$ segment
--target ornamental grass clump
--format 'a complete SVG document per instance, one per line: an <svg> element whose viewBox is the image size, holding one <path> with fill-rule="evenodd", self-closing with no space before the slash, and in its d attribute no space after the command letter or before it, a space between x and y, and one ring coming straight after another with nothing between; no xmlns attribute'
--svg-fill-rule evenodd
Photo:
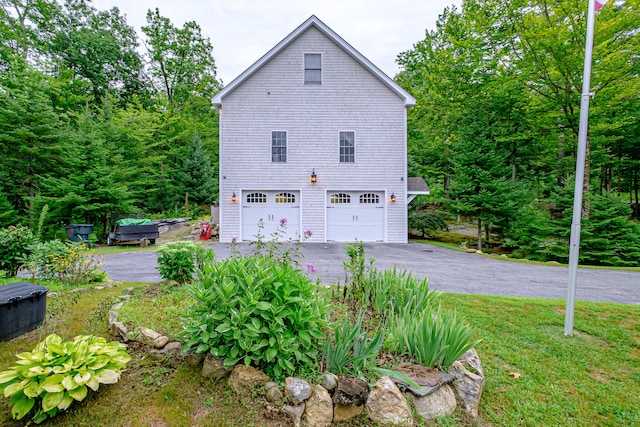
<svg viewBox="0 0 640 427"><path fill-rule="evenodd" d="M183 318L183 332L184 350L199 353L211 353L213 357L223 360L226 367L241 363L257 366L274 379L283 379L297 371L311 368L315 363L326 322L327 305L316 293L316 287L302 271L282 262L259 255L243 257L234 257L224 260L205 264L200 273L200 280L189 285L187 289L196 302L192 311Z"/></svg>
<svg viewBox="0 0 640 427"><path fill-rule="evenodd" d="M126 351L126 345L116 342L107 342L104 338L93 336L76 336L73 341L63 342L62 337L52 333L36 346L33 351L18 354L16 365L0 373L0 392L10 399L9 403L12 407L11 412L14 419L19 420L32 413L32 421L37 424L55 416L58 412L68 409L74 401L82 401L87 395L89 389L97 391L100 384L113 384L118 381L122 370L132 357Z"/></svg>

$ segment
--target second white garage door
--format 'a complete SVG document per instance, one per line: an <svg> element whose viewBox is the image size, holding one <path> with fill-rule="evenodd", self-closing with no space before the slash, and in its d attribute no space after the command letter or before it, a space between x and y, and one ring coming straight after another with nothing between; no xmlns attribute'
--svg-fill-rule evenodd
<svg viewBox="0 0 640 427"><path fill-rule="evenodd" d="M300 191L256 191L243 191L242 198L242 240L249 241L255 241L259 231L263 240L271 240L273 233L279 230L285 232L278 236L281 240L291 239L300 241ZM286 226L281 228L281 221L286 220ZM260 221L262 221L263 229L259 230Z"/></svg>
<svg viewBox="0 0 640 427"><path fill-rule="evenodd" d="M384 241L385 224L385 201L384 192L368 191L329 191L327 195L327 240L334 241Z"/></svg>

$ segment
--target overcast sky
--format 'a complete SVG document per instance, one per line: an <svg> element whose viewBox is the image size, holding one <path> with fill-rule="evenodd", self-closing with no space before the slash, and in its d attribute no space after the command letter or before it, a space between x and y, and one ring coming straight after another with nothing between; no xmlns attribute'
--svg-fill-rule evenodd
<svg viewBox="0 0 640 427"><path fill-rule="evenodd" d="M315 15L362 54L392 78L399 70L395 62L398 53L411 49L413 44L423 39L427 29L433 29L439 16L448 5L461 5L461 0L325 0L320 2L299 0L94 0L93 4L99 10L106 10L116 6L126 16L128 24L135 28L142 43L143 38L140 27L146 24L146 11L151 8L159 8L161 16L169 18L174 26L181 28L186 21L195 21L201 28L204 36L209 37L214 49L213 54L217 66L218 76L225 85L229 83L308 18Z"/></svg>

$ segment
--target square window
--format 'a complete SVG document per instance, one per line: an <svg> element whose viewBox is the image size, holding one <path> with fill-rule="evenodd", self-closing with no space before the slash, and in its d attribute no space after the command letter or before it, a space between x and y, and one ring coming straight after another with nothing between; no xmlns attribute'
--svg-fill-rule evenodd
<svg viewBox="0 0 640 427"><path fill-rule="evenodd" d="M304 84L316 85L320 85L322 82L322 59L320 53L304 53Z"/></svg>
<svg viewBox="0 0 640 427"><path fill-rule="evenodd" d="M339 146L340 156L340 163L351 163L355 162L355 133L350 131L346 132L340 131L340 142Z"/></svg>
<svg viewBox="0 0 640 427"><path fill-rule="evenodd" d="M287 162L287 131L272 131L272 139L271 137L272 145L272 162Z"/></svg>

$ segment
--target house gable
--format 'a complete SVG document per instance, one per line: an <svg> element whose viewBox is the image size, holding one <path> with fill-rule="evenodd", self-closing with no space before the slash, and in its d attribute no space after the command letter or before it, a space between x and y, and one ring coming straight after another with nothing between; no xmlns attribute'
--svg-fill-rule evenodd
<svg viewBox="0 0 640 427"><path fill-rule="evenodd" d="M220 107L225 96L232 92L297 39L310 28L315 28L331 40L347 54L395 93L403 100L405 107L410 107L415 105L415 99L394 81L321 21L314 14L256 62L236 78L217 94L213 97L213 104Z"/></svg>

